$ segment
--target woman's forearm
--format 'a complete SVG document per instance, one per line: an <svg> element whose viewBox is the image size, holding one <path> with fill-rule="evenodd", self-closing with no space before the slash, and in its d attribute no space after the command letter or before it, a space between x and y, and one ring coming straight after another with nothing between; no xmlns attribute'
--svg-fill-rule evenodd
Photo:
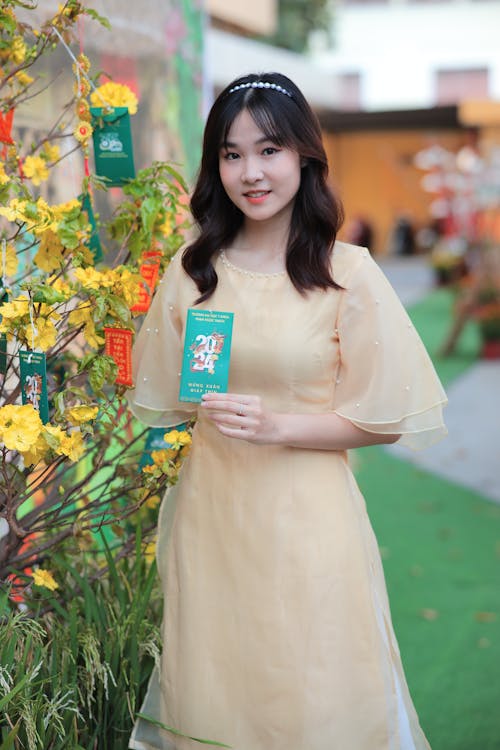
<svg viewBox="0 0 500 750"><path fill-rule="evenodd" d="M275 414L276 424L276 443L294 447L324 450L344 450L377 444L390 443L396 442L400 436L398 435L369 432L358 427L348 420L333 412L317 414Z"/></svg>

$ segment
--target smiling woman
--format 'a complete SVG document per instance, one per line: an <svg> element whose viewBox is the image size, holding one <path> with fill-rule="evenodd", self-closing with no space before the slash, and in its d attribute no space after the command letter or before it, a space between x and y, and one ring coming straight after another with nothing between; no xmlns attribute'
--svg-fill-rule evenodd
<svg viewBox="0 0 500 750"><path fill-rule="evenodd" d="M346 449L398 440L419 448L444 434L441 411L446 398L426 352L403 307L367 249L335 241L343 211L327 185L327 165L318 122L298 88L284 75L245 76L227 87L214 103L206 124L202 163L191 205L200 236L173 259L138 338L135 353L135 388L130 395L132 408L147 424L169 426L197 414L191 451L177 485L164 498L159 520L158 565L165 593L164 650L160 668L153 676L142 712L129 746L138 750L195 750L194 736L242 750L429 750L408 692L391 620L380 556L362 498L348 464ZM179 403L179 373L189 308L234 316L228 393L205 392L200 404Z"/></svg>

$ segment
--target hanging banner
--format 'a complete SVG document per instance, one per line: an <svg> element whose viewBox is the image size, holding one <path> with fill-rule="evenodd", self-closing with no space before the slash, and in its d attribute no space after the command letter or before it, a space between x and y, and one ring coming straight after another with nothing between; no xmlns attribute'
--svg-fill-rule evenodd
<svg viewBox="0 0 500 750"><path fill-rule="evenodd" d="M20 350L19 354L20 358L20 371L22 404L31 404L39 413L43 423L49 422L49 413L47 389L46 362L46 358L45 353L24 350Z"/></svg>
<svg viewBox="0 0 500 750"><path fill-rule="evenodd" d="M130 115L127 107L115 107L110 111L101 107L90 107L92 117L95 170L99 176L108 178L110 186L120 186L129 179L134 178L135 173L130 121Z"/></svg>
<svg viewBox="0 0 500 750"><path fill-rule="evenodd" d="M134 312L147 312L150 306L159 275L161 252L157 251L147 251L142 254L143 261L139 269L140 274L144 280L140 287L139 299L130 309Z"/></svg>
<svg viewBox="0 0 500 750"><path fill-rule="evenodd" d="M133 385L132 376L132 346L133 332L127 329L112 328L104 327L105 339L105 354L112 357L118 368L118 372L115 383L131 386Z"/></svg>
<svg viewBox="0 0 500 750"><path fill-rule="evenodd" d="M88 246L93 255L95 263L99 262L103 258L102 248L98 232L91 200L89 192L79 196L82 204L82 211L86 213L90 224L92 228L91 235L89 241Z"/></svg>
<svg viewBox="0 0 500 750"><path fill-rule="evenodd" d="M7 370L7 339L6 334L0 334L0 375L5 375ZM8 294L6 290L0 282L0 305L8 302ZM2 319L2 315L0 313L0 323Z"/></svg>

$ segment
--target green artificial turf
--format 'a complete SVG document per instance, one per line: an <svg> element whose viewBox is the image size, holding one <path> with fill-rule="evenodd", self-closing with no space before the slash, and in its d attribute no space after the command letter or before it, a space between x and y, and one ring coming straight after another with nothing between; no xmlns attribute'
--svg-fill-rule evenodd
<svg viewBox="0 0 500 750"><path fill-rule="evenodd" d="M368 511L381 548L394 623L410 688L420 719L433 750L500 750L500 506L469 490L416 468L412 463L395 458L380 447L358 450L354 457L356 476L367 501ZM409 312L432 356L439 348L450 324L451 294L445 290L434 292ZM445 385L465 371L475 361L479 340L473 326L468 326L461 338L456 353L448 359L435 358L435 365Z"/></svg>

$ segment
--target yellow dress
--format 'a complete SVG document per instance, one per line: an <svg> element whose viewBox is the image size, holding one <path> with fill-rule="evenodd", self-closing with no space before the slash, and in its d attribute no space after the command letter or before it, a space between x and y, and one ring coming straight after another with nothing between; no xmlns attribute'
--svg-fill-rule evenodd
<svg viewBox="0 0 500 750"><path fill-rule="evenodd" d="M238 750L429 750L409 695L392 626L378 546L345 452L251 444L222 436L203 414L194 429L193 445L177 485L164 497L159 520L158 562L165 598L161 671L153 674L142 712L191 736L224 743ZM229 391L261 395L269 407L281 412L312 413L334 411L369 431L402 434L401 441L419 448L445 434L441 411L447 399L425 349L395 293L366 249L336 242L332 263L334 278L344 289L298 294L286 275L250 273L231 265L221 252L214 263L219 280L215 293L201 308L234 312ZM198 407L177 402L185 316L199 293L182 268L179 254L172 261L141 330L135 350L135 390L130 393L131 408L142 421L153 426L170 426L183 420ZM139 720L129 745L137 750L193 750L201 745Z"/></svg>

